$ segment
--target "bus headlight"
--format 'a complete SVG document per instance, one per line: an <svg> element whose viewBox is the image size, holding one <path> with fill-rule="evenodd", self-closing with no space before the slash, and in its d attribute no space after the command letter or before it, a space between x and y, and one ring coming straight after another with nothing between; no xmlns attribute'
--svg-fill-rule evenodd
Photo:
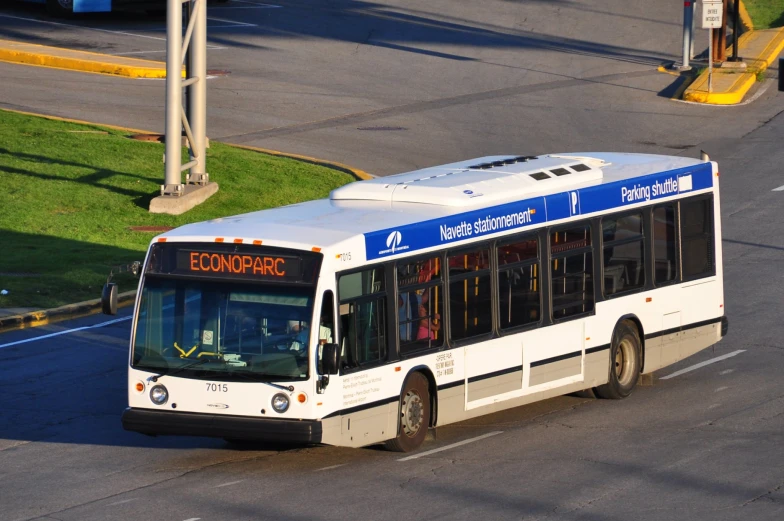
<svg viewBox="0 0 784 521"><path fill-rule="evenodd" d="M276 412L281 413L286 412L289 407L290 401L287 395L281 393L273 395L271 403L272 407Z"/></svg>
<svg viewBox="0 0 784 521"><path fill-rule="evenodd" d="M152 387L150 391L150 397L151 401L157 405L162 405L166 403L168 399L168 392L166 388L162 385L159 384Z"/></svg>

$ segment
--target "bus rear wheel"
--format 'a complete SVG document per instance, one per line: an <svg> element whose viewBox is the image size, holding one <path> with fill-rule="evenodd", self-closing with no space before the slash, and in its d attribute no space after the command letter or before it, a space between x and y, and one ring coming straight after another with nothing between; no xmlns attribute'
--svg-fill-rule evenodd
<svg viewBox="0 0 784 521"><path fill-rule="evenodd" d="M430 397L428 379L421 373L417 372L410 375L406 381L400 400L398 433L396 437L386 442L385 447L389 450L399 452L410 452L420 447L426 436L430 422Z"/></svg>
<svg viewBox="0 0 784 521"><path fill-rule="evenodd" d="M638 330L634 324L628 321L623 321L616 328L613 334L610 350L610 362L608 383L604 385L594 388L595 394L601 398L610 399L622 399L630 395L638 380L641 366L641 343Z"/></svg>

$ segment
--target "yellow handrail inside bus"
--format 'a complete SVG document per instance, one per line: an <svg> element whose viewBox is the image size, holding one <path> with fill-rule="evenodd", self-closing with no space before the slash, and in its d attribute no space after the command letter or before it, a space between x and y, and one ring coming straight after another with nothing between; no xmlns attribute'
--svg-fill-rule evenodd
<svg viewBox="0 0 784 521"><path fill-rule="evenodd" d="M180 353L180 358L187 358L195 351L198 346L198 343L191 348L187 353L176 343L178 342L174 342L174 346L181 354Z"/></svg>

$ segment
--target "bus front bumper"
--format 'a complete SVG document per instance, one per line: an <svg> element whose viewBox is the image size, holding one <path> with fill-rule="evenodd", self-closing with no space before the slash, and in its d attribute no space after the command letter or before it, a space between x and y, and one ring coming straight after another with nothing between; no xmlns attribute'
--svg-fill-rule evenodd
<svg viewBox="0 0 784 521"><path fill-rule="evenodd" d="M320 421L310 420L292 420L220 415L127 408L122 415L122 424L124 429L149 435L176 435L217 437L231 439L285 443L320 443L322 438L322 425Z"/></svg>

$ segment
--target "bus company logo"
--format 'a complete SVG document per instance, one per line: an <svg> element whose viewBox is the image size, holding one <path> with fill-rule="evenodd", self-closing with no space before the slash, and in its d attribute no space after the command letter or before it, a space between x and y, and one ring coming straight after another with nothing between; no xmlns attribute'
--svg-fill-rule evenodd
<svg viewBox="0 0 784 521"><path fill-rule="evenodd" d="M408 250L411 247L407 245L402 245L402 233L396 230L389 234L386 240L387 249L379 251L379 255L390 254L394 254L397 252Z"/></svg>
<svg viewBox="0 0 784 521"><path fill-rule="evenodd" d="M206 405L209 407L219 409L228 409L229 407L229 405L221 403L211 403Z"/></svg>

